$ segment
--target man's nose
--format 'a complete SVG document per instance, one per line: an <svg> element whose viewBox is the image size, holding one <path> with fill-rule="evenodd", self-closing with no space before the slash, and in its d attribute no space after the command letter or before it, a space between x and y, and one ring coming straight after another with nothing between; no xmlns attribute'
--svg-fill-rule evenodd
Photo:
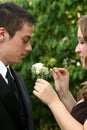
<svg viewBox="0 0 87 130"><path fill-rule="evenodd" d="M26 47L27 52L28 51L32 51L32 47L30 43L28 43Z"/></svg>

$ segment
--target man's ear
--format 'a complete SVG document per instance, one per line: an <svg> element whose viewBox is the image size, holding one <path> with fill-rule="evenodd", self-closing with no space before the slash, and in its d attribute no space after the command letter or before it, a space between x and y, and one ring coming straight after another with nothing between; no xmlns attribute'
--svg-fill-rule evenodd
<svg viewBox="0 0 87 130"><path fill-rule="evenodd" d="M0 28L0 42L4 42L6 36L6 32L5 28L1 27Z"/></svg>

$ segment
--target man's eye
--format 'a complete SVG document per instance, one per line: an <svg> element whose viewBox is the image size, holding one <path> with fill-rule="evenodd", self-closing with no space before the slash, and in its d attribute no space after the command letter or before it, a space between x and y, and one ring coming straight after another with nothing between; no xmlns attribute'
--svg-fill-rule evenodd
<svg viewBox="0 0 87 130"><path fill-rule="evenodd" d="M28 42L28 40L23 40L23 44L29 43Z"/></svg>

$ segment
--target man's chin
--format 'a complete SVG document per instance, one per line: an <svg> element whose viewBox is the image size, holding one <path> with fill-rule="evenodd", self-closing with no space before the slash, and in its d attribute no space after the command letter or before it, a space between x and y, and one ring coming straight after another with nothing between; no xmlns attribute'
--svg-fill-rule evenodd
<svg viewBox="0 0 87 130"><path fill-rule="evenodd" d="M21 59L20 61L15 61L11 63L13 64L19 64L23 61Z"/></svg>

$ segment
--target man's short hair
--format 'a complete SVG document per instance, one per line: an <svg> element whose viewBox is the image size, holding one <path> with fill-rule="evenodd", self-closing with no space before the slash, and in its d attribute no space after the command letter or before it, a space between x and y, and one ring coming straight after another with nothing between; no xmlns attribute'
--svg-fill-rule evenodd
<svg viewBox="0 0 87 130"><path fill-rule="evenodd" d="M11 38L12 37L13 37L16 31L21 29L24 23L29 23L27 24L34 25L36 22L36 18L28 11L27 11L18 5L12 2L3 2L5 3L0 3L0 27L4 27L9 34Z"/></svg>

